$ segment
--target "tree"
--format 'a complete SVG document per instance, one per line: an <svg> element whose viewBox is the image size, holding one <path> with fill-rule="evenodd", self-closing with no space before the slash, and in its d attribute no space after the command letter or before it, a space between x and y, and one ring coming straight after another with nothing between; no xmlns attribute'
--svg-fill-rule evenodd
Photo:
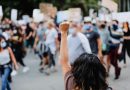
<svg viewBox="0 0 130 90"><path fill-rule="evenodd" d="M59 9L57 10L62 10L74 7L80 7L82 10L84 14L84 15L88 15L89 11L90 8L94 8L96 11L98 8L98 0L0 0L0 3L3 7L5 16L10 16L10 12L12 8L18 9L19 13L19 17L20 16L23 14L29 14L31 17L33 9L35 8L39 8L39 3L42 2L53 3L54 5L55 6Z"/></svg>

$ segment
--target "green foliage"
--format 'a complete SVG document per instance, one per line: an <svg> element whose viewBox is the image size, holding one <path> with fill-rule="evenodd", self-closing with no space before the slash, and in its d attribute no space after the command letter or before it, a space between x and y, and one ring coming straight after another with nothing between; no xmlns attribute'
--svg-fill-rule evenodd
<svg viewBox="0 0 130 90"><path fill-rule="evenodd" d="M112 0L115 1L117 4L119 0Z"/></svg>
<svg viewBox="0 0 130 90"><path fill-rule="evenodd" d="M4 10L5 16L10 16L10 12L12 8L14 8L18 9L19 13L19 17L20 16L23 14L27 14L31 15L32 14L32 10L35 8L38 8L39 7L39 3L42 2L46 2L55 4L53 5L59 8L58 9L58 10L62 10L74 7L80 7L82 10L85 16L86 15L87 15L89 11L87 11L91 8L94 8L96 11L98 8L98 0L0 0L0 4L3 6Z"/></svg>

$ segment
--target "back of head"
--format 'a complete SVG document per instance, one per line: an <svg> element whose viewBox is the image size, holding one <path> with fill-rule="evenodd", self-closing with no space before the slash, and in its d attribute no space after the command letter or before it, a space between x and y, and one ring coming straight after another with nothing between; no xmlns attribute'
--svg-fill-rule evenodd
<svg viewBox="0 0 130 90"><path fill-rule="evenodd" d="M106 90L108 86L106 82L106 71L104 67L101 63L97 56L92 54L88 54L86 53L84 54L83 54L76 60L72 66L72 73L74 77L75 86L73 87L77 88L78 86L79 90Z"/></svg>

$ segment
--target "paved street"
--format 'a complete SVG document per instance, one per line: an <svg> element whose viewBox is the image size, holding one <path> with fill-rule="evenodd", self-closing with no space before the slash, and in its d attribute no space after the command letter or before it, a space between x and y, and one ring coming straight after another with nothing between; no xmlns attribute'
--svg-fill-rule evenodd
<svg viewBox="0 0 130 90"><path fill-rule="evenodd" d="M22 69L20 69L18 75L13 78L12 88L14 88L11 90L64 90L63 78L61 72L59 65L58 67L58 73L54 73L49 76L47 76L43 74L39 73L38 69L39 69L38 63L39 65L39 61L38 57L34 56L33 54L29 54L25 59L26 64L30 67L30 71L27 73L22 73ZM130 81L130 77L129 79L130 73L130 62L129 60L128 67L126 68L122 68L122 74L119 80L116 81L112 79L114 78L113 70L114 72L113 67L111 69L110 78L108 79L110 84L114 89L115 90L130 90L130 84L129 86ZM122 64L121 65L122 67Z"/></svg>

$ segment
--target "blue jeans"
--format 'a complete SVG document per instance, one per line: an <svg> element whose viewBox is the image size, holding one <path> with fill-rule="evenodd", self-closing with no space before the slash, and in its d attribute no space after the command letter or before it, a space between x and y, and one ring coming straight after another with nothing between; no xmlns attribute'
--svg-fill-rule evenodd
<svg viewBox="0 0 130 90"><path fill-rule="evenodd" d="M7 90L5 89L10 90L11 90L8 79L9 76L11 71L10 67L6 67L5 69L4 67L4 73L2 75L2 86L1 90Z"/></svg>

